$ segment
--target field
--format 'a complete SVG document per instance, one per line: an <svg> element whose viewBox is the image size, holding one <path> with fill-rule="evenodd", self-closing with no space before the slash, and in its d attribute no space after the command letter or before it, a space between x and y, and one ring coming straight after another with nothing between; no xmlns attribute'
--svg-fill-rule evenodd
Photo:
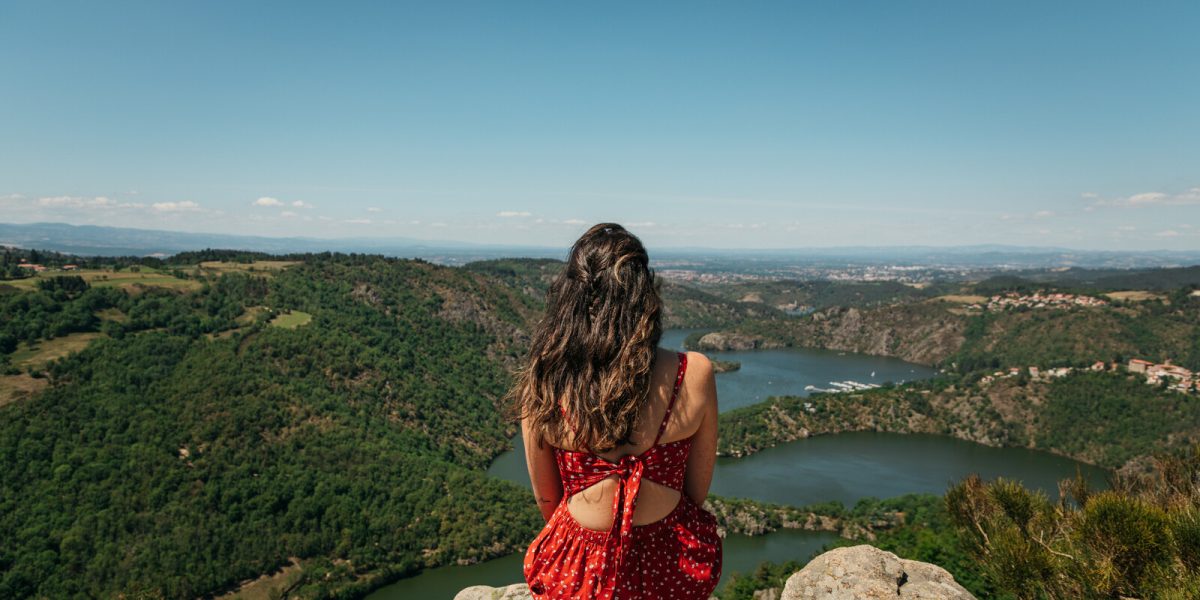
<svg viewBox="0 0 1200 600"><path fill-rule="evenodd" d="M11 356L12 363L19 367L29 366L40 367L53 360L83 349L93 340L104 335L96 332L83 332L43 341L30 345L22 343Z"/></svg>
<svg viewBox="0 0 1200 600"><path fill-rule="evenodd" d="M952 294L948 295L944 295L933 298L932 301L939 301L963 304L978 304L985 303L989 300L987 297L976 295L959 295Z"/></svg>
<svg viewBox="0 0 1200 600"><path fill-rule="evenodd" d="M1121 301L1144 301L1160 299L1165 299L1164 295L1148 291L1125 291L1111 292L1104 294L1108 298Z"/></svg>
<svg viewBox="0 0 1200 600"><path fill-rule="evenodd" d="M270 260L262 260L248 263L243 263L228 261L206 261L199 263L198 267L203 270L220 273L229 272L243 272L263 274L269 274L300 263L302 261Z"/></svg>
<svg viewBox="0 0 1200 600"><path fill-rule="evenodd" d="M205 334L208 339L218 339L230 337L247 326L255 322L259 315L270 310L267 306L249 306L243 314L239 315L235 320L239 327L215 333L211 333Z"/></svg>
<svg viewBox="0 0 1200 600"><path fill-rule="evenodd" d="M236 590L217 597L217 600L270 600L287 596L285 592L293 588L302 575L302 571L298 558L290 557L290 564L273 573L263 575L256 579L244 582Z"/></svg>
<svg viewBox="0 0 1200 600"><path fill-rule="evenodd" d="M34 394L47 386L49 382L43 378L35 378L23 373L18 375L0 376L0 407Z"/></svg>
<svg viewBox="0 0 1200 600"><path fill-rule="evenodd" d="M302 311L288 311L288 312L277 316L270 321L270 325L288 329L293 329L308 324L312 319L312 315Z"/></svg>
<svg viewBox="0 0 1200 600"><path fill-rule="evenodd" d="M63 337L39 342L33 345L21 344L11 356L12 364L19 368L31 367L39 369L52 360L60 358L83 349L93 340L104 334L94 332L73 333ZM0 407L34 394L47 386L49 382L45 379L32 377L26 373L14 375L0 376Z"/></svg>
<svg viewBox="0 0 1200 600"><path fill-rule="evenodd" d="M201 288L201 282L177 278L169 273L149 267L142 266L134 270L125 269L117 271L102 269L87 269L72 271L44 271L33 277L4 282L20 290L31 291L37 289L38 281L56 276L72 275L82 277L89 285L97 287L119 287L135 293L146 287L162 287L179 290L191 290Z"/></svg>

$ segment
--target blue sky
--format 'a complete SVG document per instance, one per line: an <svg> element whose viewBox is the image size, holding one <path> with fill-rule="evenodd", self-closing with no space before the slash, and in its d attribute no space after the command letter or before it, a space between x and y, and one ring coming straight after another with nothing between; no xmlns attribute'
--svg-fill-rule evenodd
<svg viewBox="0 0 1200 600"><path fill-rule="evenodd" d="M593 3L519 2L338 3L260 2L0 2L0 222L52 221L259 235L390 236L545 245L567 245L592 222L622 221L652 245L764 248L855 245L995 243L1121 249L1195 249L1200 242L1200 3L1066 2Z"/></svg>

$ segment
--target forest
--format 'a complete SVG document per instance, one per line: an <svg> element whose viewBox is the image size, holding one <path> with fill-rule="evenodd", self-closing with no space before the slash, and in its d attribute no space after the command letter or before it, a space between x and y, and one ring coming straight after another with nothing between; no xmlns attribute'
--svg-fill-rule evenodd
<svg viewBox="0 0 1200 600"><path fill-rule="evenodd" d="M471 321L449 310L447 298L474 294L497 315L519 315L526 300L469 272L373 256L331 255L265 277L227 272L192 294L160 289L130 295L119 289L53 284L32 292L0 295L4 339L26 342L82 331L104 332L84 350L49 364L41 375L52 383L42 393L2 408L0 446L0 598L121 595L184 598L219 592L299 557L312 569L297 592L314 597L342 594L430 566L481 559L508 552L529 539L540 521L524 490L486 477L479 468L504 446L513 429L496 408L509 380L501 362L490 357L509 343L487 332L497 323ZM310 324L293 329L271 326L269 315L291 310L312 314ZM255 307L270 307L257 320L236 320ZM121 312L119 321L96 318L106 308Z"/></svg>

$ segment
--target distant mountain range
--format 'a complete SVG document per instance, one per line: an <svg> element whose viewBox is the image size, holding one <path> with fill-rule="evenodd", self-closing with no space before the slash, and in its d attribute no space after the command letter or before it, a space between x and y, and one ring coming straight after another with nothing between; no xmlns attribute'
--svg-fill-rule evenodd
<svg viewBox="0 0 1200 600"><path fill-rule="evenodd" d="M445 264L460 264L475 260L503 257L565 258L567 248L536 246L480 244L458 241L387 237L324 238L304 237L277 237L185 232L58 223L0 224L0 245L96 256L165 256L184 251L211 248L234 249L275 253L336 251L380 254L399 257L416 257ZM832 267L848 265L905 265L957 268L1052 268L1056 267L1123 268L1180 267L1200 264L1200 251L1114 251L996 245L945 246L902 246L880 247L860 246L754 250L734 250L697 247L655 249L654 258L661 263L703 259L709 268L726 261L751 261L760 264L793 264Z"/></svg>

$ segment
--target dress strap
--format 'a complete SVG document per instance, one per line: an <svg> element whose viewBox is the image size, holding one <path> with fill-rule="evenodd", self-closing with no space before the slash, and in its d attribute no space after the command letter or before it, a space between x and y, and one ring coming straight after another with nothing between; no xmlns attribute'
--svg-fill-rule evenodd
<svg viewBox="0 0 1200 600"><path fill-rule="evenodd" d="M678 369L671 397L653 445L657 445L665 431L682 382L685 374L687 363L686 353L682 352L677 352L679 363Z"/></svg>

